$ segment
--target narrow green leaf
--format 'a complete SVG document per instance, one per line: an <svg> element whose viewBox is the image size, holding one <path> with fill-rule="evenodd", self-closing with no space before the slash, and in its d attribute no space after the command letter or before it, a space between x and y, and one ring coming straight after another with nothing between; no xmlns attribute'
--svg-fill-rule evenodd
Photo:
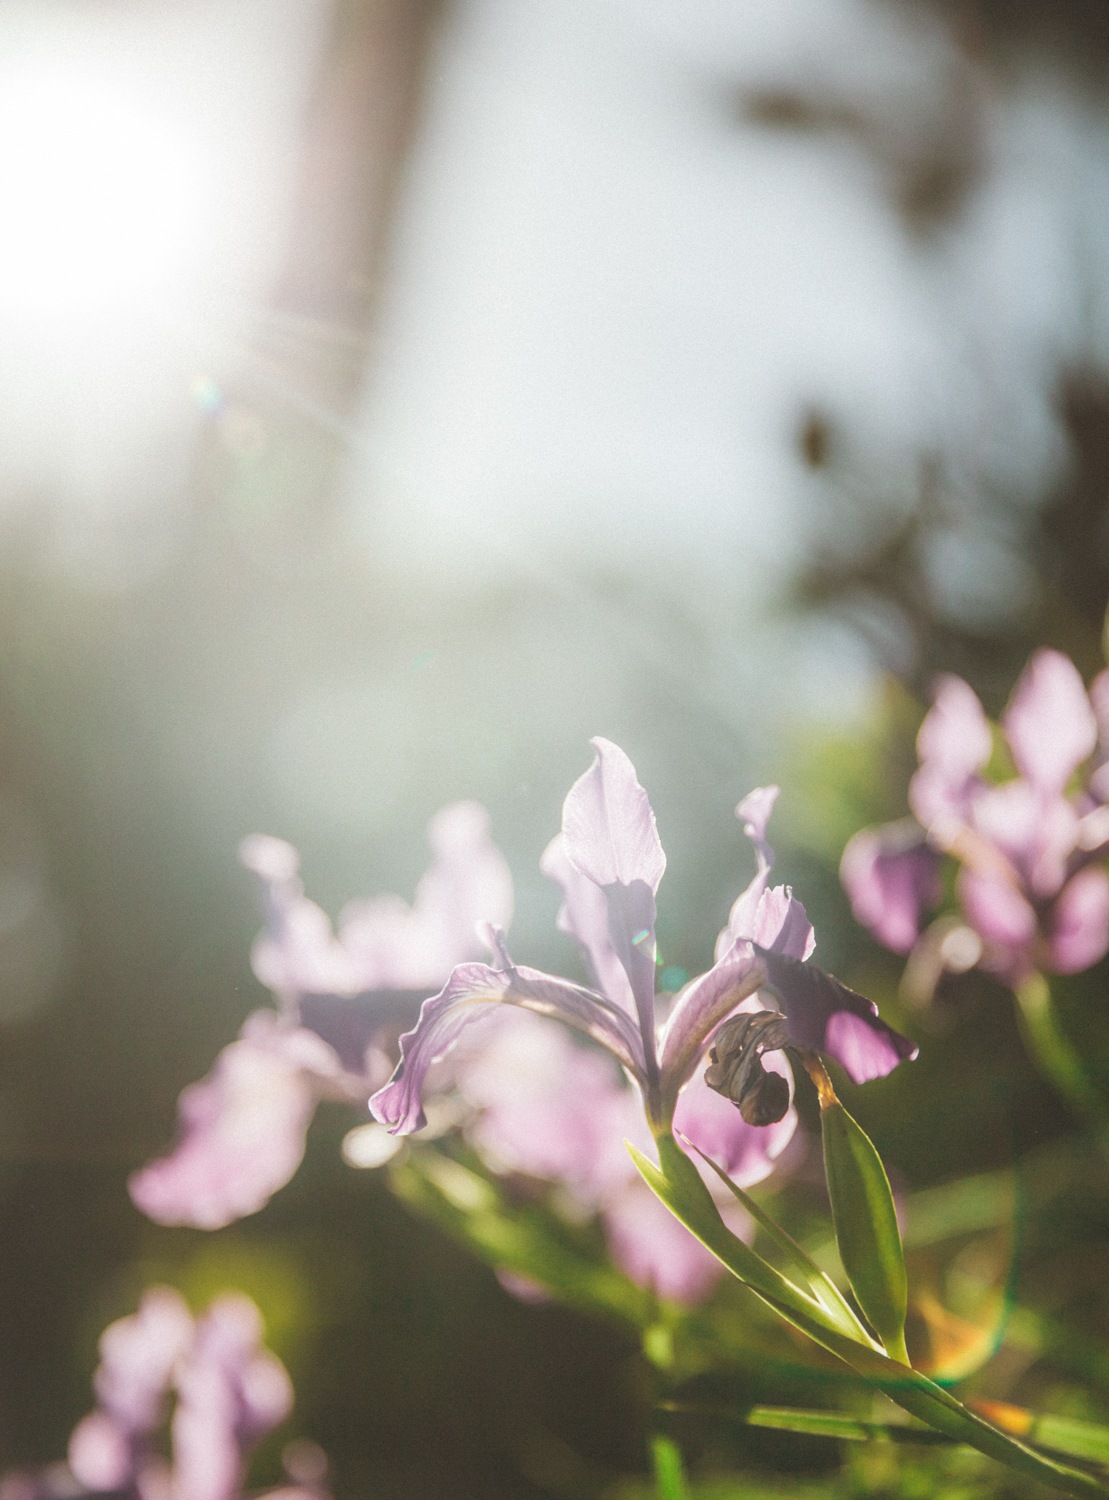
<svg viewBox="0 0 1109 1500"><path fill-rule="evenodd" d="M1035 1416L1028 1435L1035 1443L1065 1455L1087 1460L1109 1467L1109 1427L1091 1422L1049 1415Z"/></svg>
<svg viewBox="0 0 1109 1500"><path fill-rule="evenodd" d="M978 1412L1003 1430L1060 1454L1109 1467L1109 1426L1090 1421L1034 1412L1008 1403L981 1400L974 1403Z"/></svg>
<svg viewBox="0 0 1109 1500"><path fill-rule="evenodd" d="M671 1137L665 1136L658 1141L662 1171L630 1143L626 1143L633 1160L650 1187L681 1221L743 1282L779 1310L787 1308L809 1322L837 1331L845 1338L870 1338L856 1321L853 1330L846 1332L841 1319L832 1315L824 1304L795 1284L727 1229L697 1168Z"/></svg>
<svg viewBox="0 0 1109 1500"><path fill-rule="evenodd" d="M735 1183L721 1167L691 1142L687 1143L722 1182L745 1210L791 1262L794 1268L806 1282L812 1294L848 1335L863 1339L868 1337L851 1307L830 1277L821 1269L807 1252L762 1209L760 1205Z"/></svg>
<svg viewBox="0 0 1109 1500"><path fill-rule="evenodd" d="M745 1425L853 1441L886 1440L898 1443L913 1443L931 1446L954 1444L954 1439L920 1423L872 1421L845 1414L822 1410L754 1405L745 1410L717 1405L669 1400L658 1402L661 1411L715 1419Z"/></svg>
<svg viewBox="0 0 1109 1500"><path fill-rule="evenodd" d="M868 1137L837 1099L821 1100L821 1119L826 1176L840 1258L861 1309L893 1357L908 1363L904 1335L907 1306L907 1284L902 1245L891 1189L882 1161Z"/></svg>
<svg viewBox="0 0 1109 1500"><path fill-rule="evenodd" d="M898 1443L911 1443L931 1445L952 1443L951 1438L928 1427L914 1424L870 1421L827 1411L755 1406L747 1412L744 1419L747 1425L854 1441L881 1439Z"/></svg>
<svg viewBox="0 0 1109 1500"><path fill-rule="evenodd" d="M655 1481L656 1500L689 1500L689 1493L686 1483L680 1450L672 1440L657 1434L651 1441L652 1464Z"/></svg>
<svg viewBox="0 0 1109 1500"><path fill-rule="evenodd" d="M911 1415L955 1441L965 1443L1010 1468L1070 1495L1109 1497L1109 1490L1091 1475L1047 1457L976 1416L948 1392L912 1368L887 1357L877 1346L850 1338L829 1324L822 1309L813 1317L814 1302L779 1275L777 1280L794 1293L789 1299L775 1295L773 1278L761 1274L773 1270L727 1229L693 1164L675 1144L665 1138L659 1141L660 1157L673 1182L640 1153L629 1147L644 1178L670 1210L743 1282L786 1320L842 1360ZM688 1178L686 1168L700 1185L700 1197Z"/></svg>

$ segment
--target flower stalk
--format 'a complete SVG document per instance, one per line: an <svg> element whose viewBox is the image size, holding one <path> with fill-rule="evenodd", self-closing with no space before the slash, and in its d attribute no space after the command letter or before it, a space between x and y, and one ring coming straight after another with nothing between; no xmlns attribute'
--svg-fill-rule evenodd
<svg viewBox="0 0 1109 1500"><path fill-rule="evenodd" d="M1044 975L1037 971L1024 980L1015 990L1019 1020L1026 1049L1040 1071L1079 1116L1092 1125L1104 1143L1109 1142L1109 1123L1104 1106L1089 1078L1077 1052L1060 1026L1050 987Z"/></svg>

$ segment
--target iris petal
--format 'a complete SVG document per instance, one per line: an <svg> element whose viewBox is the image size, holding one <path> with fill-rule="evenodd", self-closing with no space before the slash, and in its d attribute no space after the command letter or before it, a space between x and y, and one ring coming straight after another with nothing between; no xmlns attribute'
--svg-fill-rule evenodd
<svg viewBox="0 0 1109 1500"><path fill-rule="evenodd" d="M513 1004L562 1021L601 1044L640 1082L644 1081L644 1058L638 1030L627 1014L591 990L535 970L513 966L496 969L481 963L458 965L440 993L424 1001L416 1027L400 1039L401 1058L390 1082L369 1101L374 1116L398 1134L409 1134L425 1124L420 1095L430 1066L449 1051L464 1029L493 1005Z"/></svg>

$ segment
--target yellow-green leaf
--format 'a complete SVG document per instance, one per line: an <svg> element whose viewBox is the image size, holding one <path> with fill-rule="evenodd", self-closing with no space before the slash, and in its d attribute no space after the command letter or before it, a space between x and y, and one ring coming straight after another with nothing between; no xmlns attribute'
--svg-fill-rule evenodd
<svg viewBox="0 0 1109 1500"><path fill-rule="evenodd" d="M822 1101L821 1116L825 1168L837 1242L843 1266L862 1311L892 1356L908 1364L904 1335L907 1300L907 1285L902 1245L891 1189L881 1158L865 1133L838 1100Z"/></svg>

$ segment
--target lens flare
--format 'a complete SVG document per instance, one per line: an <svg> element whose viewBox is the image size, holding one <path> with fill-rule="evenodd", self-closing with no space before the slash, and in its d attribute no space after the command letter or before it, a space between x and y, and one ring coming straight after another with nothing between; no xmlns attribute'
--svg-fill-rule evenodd
<svg viewBox="0 0 1109 1500"><path fill-rule="evenodd" d="M168 290L183 272L200 239L202 169L195 143L138 96L131 98L110 80L58 65L9 70L0 80L0 309L19 315L109 311L140 303L149 294Z"/></svg>

